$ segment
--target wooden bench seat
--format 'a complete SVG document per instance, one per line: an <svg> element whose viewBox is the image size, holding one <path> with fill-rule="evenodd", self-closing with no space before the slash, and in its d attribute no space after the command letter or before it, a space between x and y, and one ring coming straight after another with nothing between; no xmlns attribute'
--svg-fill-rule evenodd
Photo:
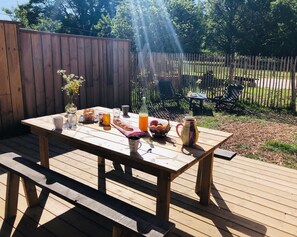
<svg viewBox="0 0 297 237"><path fill-rule="evenodd" d="M14 153L6 153L0 155L0 166L7 170L7 185L5 209L5 219L15 216L17 211L19 181L21 176L28 205L30 208L38 204L38 199L35 185L69 202L74 205L86 210L94 212L112 223L113 227L113 237L126 236L166 236L174 229L175 225L171 222L162 220L156 216L99 191L65 176L34 163L23 157L21 157Z"/></svg>

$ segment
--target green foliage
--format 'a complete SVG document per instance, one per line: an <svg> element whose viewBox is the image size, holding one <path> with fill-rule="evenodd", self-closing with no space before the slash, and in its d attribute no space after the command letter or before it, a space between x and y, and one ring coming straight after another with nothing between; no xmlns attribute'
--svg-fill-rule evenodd
<svg viewBox="0 0 297 237"><path fill-rule="evenodd" d="M220 118L216 116L217 117L199 117L197 118L198 124L198 126L208 128L215 129L219 128L219 127L221 123Z"/></svg>
<svg viewBox="0 0 297 237"><path fill-rule="evenodd" d="M208 0L206 5L207 7L207 26L208 30L207 39L207 48L214 50L218 50L225 53L231 54L236 52L243 55L288 56L290 55L295 56L297 53L297 45L294 43L297 36L297 0L223 0Z"/></svg>
<svg viewBox="0 0 297 237"><path fill-rule="evenodd" d="M240 144L235 144L235 147L244 149L249 150L252 148L248 145L239 143Z"/></svg>
<svg viewBox="0 0 297 237"><path fill-rule="evenodd" d="M107 15L103 15L101 19L99 19L97 24L93 27L98 31L98 36L101 37L106 37L111 38L113 37L112 30L112 20L108 14Z"/></svg>
<svg viewBox="0 0 297 237"><path fill-rule="evenodd" d="M62 26L62 25L61 21L56 21L49 18L41 18L40 20L39 18L37 25L32 25L32 29L38 30L41 31L57 32L61 30Z"/></svg>
<svg viewBox="0 0 297 237"><path fill-rule="evenodd" d="M273 20L275 27L273 43L273 54L281 56L297 56L297 47L296 43L297 33L297 0L275 0L272 4L272 8Z"/></svg>
<svg viewBox="0 0 297 237"><path fill-rule="evenodd" d="M193 53L200 52L203 42L206 29L205 21L203 13L204 9L201 4L197 5L194 4L193 1L183 0L168 0L167 5L168 13L170 14L173 26L178 36L178 38L182 46L184 52Z"/></svg>
<svg viewBox="0 0 297 237"><path fill-rule="evenodd" d="M297 144L285 143L286 142L272 141L267 141L265 144L265 149L270 150L268 151L273 151L277 152L290 154L295 155L297 155Z"/></svg>
<svg viewBox="0 0 297 237"><path fill-rule="evenodd" d="M236 41L238 37L238 32L243 11L244 7L244 0L208 0L207 8L208 28L207 42L207 46L215 50L219 50L228 54L233 54L236 50Z"/></svg>
<svg viewBox="0 0 297 237"><path fill-rule="evenodd" d="M236 52L243 55L270 55L270 51L273 50L272 47L273 38L275 37L275 30L276 26L273 20L274 17L271 11L271 3L275 0L263 0L259 1L253 0L244 2L246 3L243 6L243 12L241 13L240 20L238 27L238 33L236 41Z"/></svg>
<svg viewBox="0 0 297 237"><path fill-rule="evenodd" d="M29 0L29 2L18 6L14 9L3 9L6 13L10 15L13 20L20 21L23 27L40 30L105 37L114 37L131 39L135 50L141 50L145 49L157 52L183 52L187 53L204 52L221 52L229 54L276 56L297 56L297 46L295 42L297 37L297 0L205 0L201 1L187 0L58 0Z"/></svg>
<svg viewBox="0 0 297 237"><path fill-rule="evenodd" d="M127 0L122 2L117 9L117 13L113 21L113 34L119 38L132 38L133 42L133 48L140 52L144 47L149 50L157 52L181 52L181 47L184 51L193 52L198 52L201 47L204 27L202 23L203 19L199 20L199 17L202 17L202 9L199 9L192 1L186 0L166 1L166 4L159 0L158 1L150 0L141 0L135 1Z"/></svg>
<svg viewBox="0 0 297 237"><path fill-rule="evenodd" d="M246 157L257 160L261 161L265 161L265 159L264 159L262 154L258 152L253 152L255 153L249 153L245 155Z"/></svg>
<svg viewBox="0 0 297 237"><path fill-rule="evenodd" d="M6 13L11 15L14 20L20 21L23 26L27 28L41 30L46 29L50 29L57 32L88 35L97 35L97 31L94 27L103 16L115 14L115 8L119 1L97 0L55 0L57 1L49 0L30 0L29 3L19 5L19 6L12 11L5 8ZM62 27L58 27L60 23Z"/></svg>

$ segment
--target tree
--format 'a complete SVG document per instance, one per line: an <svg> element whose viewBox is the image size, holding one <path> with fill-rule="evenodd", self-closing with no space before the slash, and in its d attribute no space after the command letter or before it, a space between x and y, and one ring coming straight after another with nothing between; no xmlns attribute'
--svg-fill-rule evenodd
<svg viewBox="0 0 297 237"><path fill-rule="evenodd" d="M272 54L279 56L297 56L297 47L296 43L297 35L297 0L277 0L272 3L272 9L273 19L275 27L274 36L271 44Z"/></svg>
<svg viewBox="0 0 297 237"><path fill-rule="evenodd" d="M271 10L271 3L275 0L247 0L243 8L244 9L241 16L241 21L238 27L238 35L236 50L239 54L246 55L269 55L271 50L271 43L274 36L275 30L275 24L273 21L273 16Z"/></svg>
<svg viewBox="0 0 297 237"><path fill-rule="evenodd" d="M6 13L11 15L13 19L20 21L23 26L34 29L38 29L38 26L44 26L45 23L54 24L61 23L61 28L55 31L67 33L87 35L97 35L98 31L94 27L102 16L115 14L115 7L121 0L110 1L108 0L30 0L29 3L20 5L12 11L5 9ZM44 19L50 19L50 21L44 21Z"/></svg>
<svg viewBox="0 0 297 237"><path fill-rule="evenodd" d="M189 0L170 0L167 2L168 12L171 17L173 25L184 52L191 53L200 52L202 47L203 42L205 35L205 21L203 13L204 9L202 4L195 4L195 1Z"/></svg>
<svg viewBox="0 0 297 237"><path fill-rule="evenodd" d="M208 31L206 43L206 46L215 51L225 52L223 53L231 54L235 53L238 35L238 31L241 20L241 16L243 12L245 0L208 0L207 5L207 23Z"/></svg>
<svg viewBox="0 0 297 237"><path fill-rule="evenodd" d="M198 18L202 16L202 9L198 8L192 0L170 0L166 1L158 0L126 0L121 3L117 10L117 13L113 21L112 31L115 36L121 38L127 38L132 39L133 43L134 49L140 51L145 45L150 51L161 52L183 52L183 49L189 52L198 52L201 48L203 33L203 20Z"/></svg>
<svg viewBox="0 0 297 237"><path fill-rule="evenodd" d="M94 27L98 32L97 36L102 37L113 38L112 29L112 20L108 13L107 15L103 15L102 17L97 23Z"/></svg>

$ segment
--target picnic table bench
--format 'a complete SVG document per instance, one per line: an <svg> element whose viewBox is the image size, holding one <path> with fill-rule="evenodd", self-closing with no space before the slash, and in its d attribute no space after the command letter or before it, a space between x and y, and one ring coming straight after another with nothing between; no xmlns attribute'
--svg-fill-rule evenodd
<svg viewBox="0 0 297 237"><path fill-rule="evenodd" d="M17 212L19 181L21 176L28 206L31 207L38 205L38 199L36 189L36 185L47 191L69 202L74 205L86 210L94 212L113 224L112 237L135 236L150 236L154 237L161 236L165 236L171 232L176 225L166 220L162 220L158 217L154 215L108 195L79 182L69 178L54 171L48 169L14 153L0 154L0 166L8 171L7 178L7 185L5 205L5 219L15 216Z"/></svg>

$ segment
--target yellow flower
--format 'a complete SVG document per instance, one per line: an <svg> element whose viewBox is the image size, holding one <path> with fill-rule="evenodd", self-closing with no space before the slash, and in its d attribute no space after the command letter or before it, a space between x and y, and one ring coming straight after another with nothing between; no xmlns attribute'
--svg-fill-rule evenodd
<svg viewBox="0 0 297 237"><path fill-rule="evenodd" d="M62 88L63 91L66 91L66 94L70 96L72 96L75 94L79 94L79 89L82 85L82 84L85 80L82 76L78 76L74 74L71 74L67 75L65 70L59 69L61 70L57 70L57 74L61 75L62 77L66 82L66 83Z"/></svg>

